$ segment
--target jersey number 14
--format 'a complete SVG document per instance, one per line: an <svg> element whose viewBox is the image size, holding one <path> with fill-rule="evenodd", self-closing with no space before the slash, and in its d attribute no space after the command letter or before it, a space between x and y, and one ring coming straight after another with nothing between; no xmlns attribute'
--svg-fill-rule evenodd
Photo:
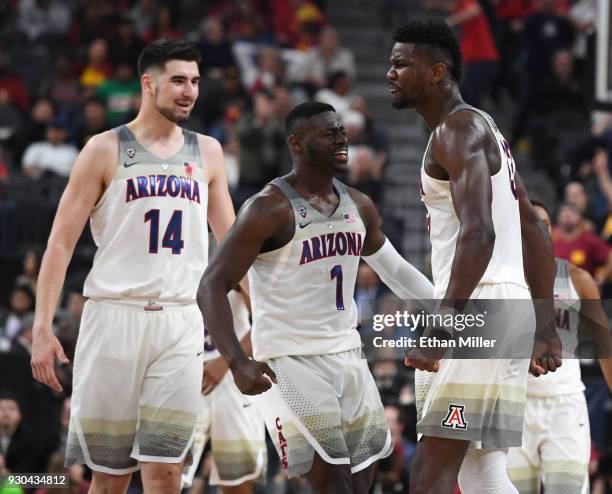
<svg viewBox="0 0 612 494"><path fill-rule="evenodd" d="M175 210L172 214L162 239L162 248L168 248L172 250L172 254L180 254L185 245L182 239L182 210ZM160 209L151 209L144 215L144 222L150 222L149 243L149 253L153 254L157 254L159 249L159 239Z"/></svg>

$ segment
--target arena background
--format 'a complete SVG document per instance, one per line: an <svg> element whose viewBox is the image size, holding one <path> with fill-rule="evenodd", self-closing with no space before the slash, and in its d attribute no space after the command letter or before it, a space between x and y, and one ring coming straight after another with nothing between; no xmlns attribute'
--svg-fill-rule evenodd
<svg viewBox="0 0 612 494"><path fill-rule="evenodd" d="M556 214L563 202L573 204L579 225L598 246L590 250L566 244L563 224L555 232L556 250L594 274L605 298L610 292L612 221L612 186L608 156L612 146L612 33L610 0L203 0L121 0L102 2L91 0L7 0L0 2L0 362L0 393L10 392L19 398L24 428L32 439L16 471L61 472L70 404L70 367L60 370L65 391L61 396L33 382L28 361L38 265L74 156L92 135L128 121L137 113L140 89L134 65L141 46L159 37L186 38L202 50L200 98L186 127L217 137L223 145L232 195L236 207L273 177L290 169L282 129L284 116L295 105L310 98L332 103L342 116L351 141L349 173L342 179L371 196L379 208L386 234L408 260L427 273L429 244L419 190L419 168L428 133L418 114L391 109L385 77L393 29L409 18L445 17L460 33L465 61L462 88L468 101L492 113L512 147L516 163L532 197L542 200ZM386 405L396 445L393 456L381 463L373 492L408 492L408 470L415 447L413 372L403 367L400 353L388 350L370 352L371 365ZM591 471L593 492L612 492L612 436L610 395L596 365L587 360L582 364L590 413L593 443ZM82 284L96 251L88 229L79 241L68 275L54 326L70 358L73 354L83 305ZM370 333L372 313L391 313L399 306L365 264L360 270L356 297L361 305L361 332ZM272 452L266 483L258 487L258 492L309 492L301 481L286 483ZM90 474L84 468L71 469L72 492L86 491ZM5 469L4 452L0 448L0 476ZM206 461L201 472L203 490L207 473ZM391 328L389 336L401 336L401 328ZM467 11L472 17L458 24Z"/></svg>

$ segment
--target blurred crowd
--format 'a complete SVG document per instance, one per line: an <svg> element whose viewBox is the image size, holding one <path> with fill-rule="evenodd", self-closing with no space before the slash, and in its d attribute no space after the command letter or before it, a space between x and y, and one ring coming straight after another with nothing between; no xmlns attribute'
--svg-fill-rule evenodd
<svg viewBox="0 0 612 494"><path fill-rule="evenodd" d="M366 99L354 89L358 69L353 51L343 46L321 0L113 0L11 0L0 3L0 255L12 261L0 289L0 472L61 472L70 410L71 365L57 369L65 391L58 394L32 380L29 362L38 268L53 212L77 154L92 135L131 121L139 108L140 89L135 62L143 46L158 37L186 38L202 52L200 96L186 127L218 138L223 147L231 192L236 208L271 179L290 170L290 161L283 131L284 118L294 105L312 99L331 103L341 116L350 142L349 171L342 179L382 204L385 192L384 172L391 159L389 137L381 123L372 118ZM462 91L468 104L482 105L500 121L520 167L524 159L545 175L557 194L551 205L558 214L554 242L556 254L591 272L605 296L610 291L612 226L612 183L608 158L612 145L612 114L593 111L593 70L599 0L421 0L420 14L442 15L458 29L464 60ZM393 349L366 348L386 408L396 446L392 456L379 464L375 492L407 492L409 466L416 444L413 372L402 365L402 356ZM606 427L605 401L610 397L596 369L584 366L593 430L593 481L601 487L612 477L612 427ZM54 325L68 357L72 361L84 300L81 290L91 255L91 238L80 242L86 261L72 263ZM365 341L372 333L371 318L374 313L391 314L403 306L385 290L376 274L365 264L360 267L356 294ZM265 492L308 492L300 482L286 484L272 460ZM381 1L390 30L414 2ZM89 476L86 468L72 467L70 492L86 492ZM390 337L402 337L406 328L387 328ZM207 476L205 460L200 475ZM42 206L31 198L42 197Z"/></svg>

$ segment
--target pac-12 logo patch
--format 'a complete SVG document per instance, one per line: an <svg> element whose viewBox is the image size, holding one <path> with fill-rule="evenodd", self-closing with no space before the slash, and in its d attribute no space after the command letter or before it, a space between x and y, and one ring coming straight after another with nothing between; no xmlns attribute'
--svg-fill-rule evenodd
<svg viewBox="0 0 612 494"><path fill-rule="evenodd" d="M131 148L126 148L126 150L125 151L128 157L128 158L133 159L136 153L136 152L135 148L129 147Z"/></svg>
<svg viewBox="0 0 612 494"><path fill-rule="evenodd" d="M464 412L465 406L451 403L448 408L448 412L441 424L443 428L444 427L454 429L459 429L463 430L467 429L467 422L465 419Z"/></svg>
<svg viewBox="0 0 612 494"><path fill-rule="evenodd" d="M307 214L307 210L305 206L303 205L299 205L298 204L297 209L302 218L305 218Z"/></svg>

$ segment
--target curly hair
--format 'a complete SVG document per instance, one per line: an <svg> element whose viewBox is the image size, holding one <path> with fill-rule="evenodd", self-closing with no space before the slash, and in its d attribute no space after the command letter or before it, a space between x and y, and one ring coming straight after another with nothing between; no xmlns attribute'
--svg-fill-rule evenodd
<svg viewBox="0 0 612 494"><path fill-rule="evenodd" d="M396 29L392 36L393 40L400 43L411 43L430 50L434 50L441 54L451 76L455 82L460 82L462 75L462 55L460 49L459 42L452 30L443 20L433 20L423 21L412 21Z"/></svg>

